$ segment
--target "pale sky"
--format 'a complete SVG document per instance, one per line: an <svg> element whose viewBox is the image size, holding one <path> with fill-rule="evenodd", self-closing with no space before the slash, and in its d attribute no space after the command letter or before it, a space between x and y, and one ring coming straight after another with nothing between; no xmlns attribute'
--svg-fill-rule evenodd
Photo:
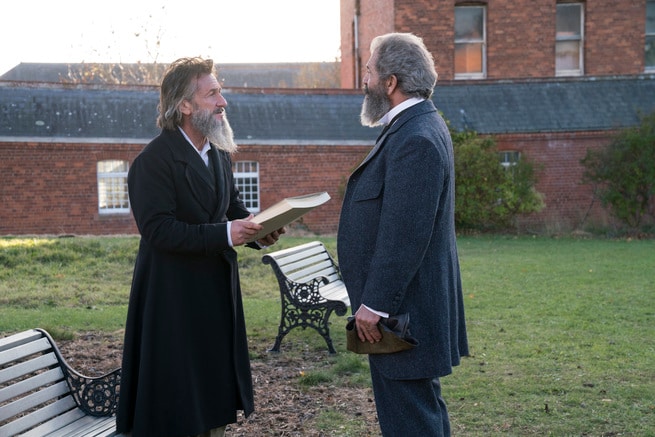
<svg viewBox="0 0 655 437"><path fill-rule="evenodd" d="M334 61L339 58L340 36L339 0L211 0L207 1L185 0L106 0L102 1L76 0L3 0L0 9L0 75L22 62L54 63L101 62L149 62L168 63L180 57L191 56L211 57L219 65L223 63L287 62L309 62Z"/></svg>

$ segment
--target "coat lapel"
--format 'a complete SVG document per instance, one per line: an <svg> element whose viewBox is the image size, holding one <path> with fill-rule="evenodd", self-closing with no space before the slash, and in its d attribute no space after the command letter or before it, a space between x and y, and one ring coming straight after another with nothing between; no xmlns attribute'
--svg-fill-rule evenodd
<svg viewBox="0 0 655 437"><path fill-rule="evenodd" d="M373 148L366 157L359 165L355 171L364 165L375 156L383 145L388 136L395 132L405 123L416 115L436 109L430 100L424 101L408 108L397 114L387 127L385 127L379 136Z"/></svg>
<svg viewBox="0 0 655 437"><path fill-rule="evenodd" d="M390 129L387 129L385 133L384 131L378 138L373 148L366 157L359 165L355 171L357 170L368 162L380 149L390 132Z"/></svg>
<svg viewBox="0 0 655 437"><path fill-rule="evenodd" d="M230 200L230 197L227 171L231 172L232 171L230 163L225 163L221 152L213 145L212 146L209 152L210 160L210 165L213 166L215 179L214 184L215 190L218 194L215 210L213 212L214 215L224 215L228 209Z"/></svg>
<svg viewBox="0 0 655 437"><path fill-rule="evenodd" d="M215 182L212 177L210 171L204 163L202 159L178 130L173 131L165 131L169 141L168 142L173 154L175 160L181 163L185 168L185 177L191 193L202 208L206 211L211 214L216 210L216 191Z"/></svg>

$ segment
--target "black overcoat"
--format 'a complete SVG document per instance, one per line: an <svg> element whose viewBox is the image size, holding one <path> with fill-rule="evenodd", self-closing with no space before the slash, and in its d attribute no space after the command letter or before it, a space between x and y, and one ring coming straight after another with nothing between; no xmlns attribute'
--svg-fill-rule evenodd
<svg viewBox="0 0 655 437"><path fill-rule="evenodd" d="M447 126L429 99L410 107L399 114L393 124L378 140L372 151L349 178L340 217L337 246L339 263L354 313L363 302L370 308L391 314L410 313L410 332L420 341L415 349L392 354L370 355L370 359L388 379L410 379L433 378L447 375L468 351L459 264L454 225L454 192L455 185L453 149Z"/></svg>
<svg viewBox="0 0 655 437"><path fill-rule="evenodd" d="M179 131L164 130L135 159L128 172L128 184L131 206L141 237L133 278L126 326L117 427L120 432L132 431L133 437L151 436L164 437L195 435L235 421L237 409L250 414L254 407L245 325L235 251L228 245L226 220L246 217L249 213L239 198L233 179L230 156L213 146L209 154L214 175Z"/></svg>

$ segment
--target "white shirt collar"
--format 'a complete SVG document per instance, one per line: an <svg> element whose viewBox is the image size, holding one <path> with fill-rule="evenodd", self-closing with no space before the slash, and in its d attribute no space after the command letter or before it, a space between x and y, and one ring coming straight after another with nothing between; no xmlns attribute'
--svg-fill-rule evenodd
<svg viewBox="0 0 655 437"><path fill-rule="evenodd" d="M416 97L412 97L402 102L394 107L377 122L381 125L386 125L390 123L393 118L402 111L425 100L426 99Z"/></svg>
<svg viewBox="0 0 655 437"><path fill-rule="evenodd" d="M209 165L209 160L208 153L211 147L209 141L210 140L206 140L202 150L198 150L193 144L193 143L181 127L177 126L182 134L189 144L190 144L194 151L196 151L204 161L205 165Z"/></svg>

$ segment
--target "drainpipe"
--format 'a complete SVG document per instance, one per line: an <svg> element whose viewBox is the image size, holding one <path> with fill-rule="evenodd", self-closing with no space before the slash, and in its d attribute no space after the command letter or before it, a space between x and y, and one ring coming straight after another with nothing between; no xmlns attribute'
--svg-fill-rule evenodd
<svg viewBox="0 0 655 437"><path fill-rule="evenodd" d="M354 55L355 77L355 88L358 89L361 87L360 82L360 72L361 68L360 64L359 39L359 26L360 4L360 0L355 0L355 7L353 24L354 44Z"/></svg>

